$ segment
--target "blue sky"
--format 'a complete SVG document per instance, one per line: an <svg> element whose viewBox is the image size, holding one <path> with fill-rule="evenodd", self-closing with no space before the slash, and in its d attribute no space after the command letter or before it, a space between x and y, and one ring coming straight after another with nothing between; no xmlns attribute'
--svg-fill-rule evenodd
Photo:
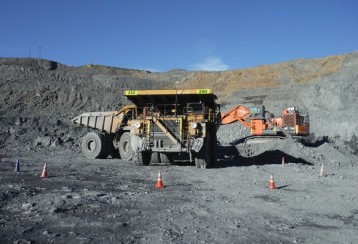
<svg viewBox="0 0 358 244"><path fill-rule="evenodd" d="M44 0L0 0L0 57L39 57L57 61L64 64L78 66L91 63L127 68L144 69L155 71L166 71L172 69L201 70L223 70L252 67L259 65L276 63L301 58L316 58L352 52L358 50L358 0L245 0L140 0L94 1L64 0L60 1Z"/></svg>

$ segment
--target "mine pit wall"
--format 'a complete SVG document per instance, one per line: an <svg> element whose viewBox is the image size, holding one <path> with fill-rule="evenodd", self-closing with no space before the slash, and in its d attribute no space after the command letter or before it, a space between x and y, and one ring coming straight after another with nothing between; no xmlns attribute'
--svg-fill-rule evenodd
<svg viewBox="0 0 358 244"><path fill-rule="evenodd" d="M39 149L54 149L59 146L70 148L74 146L78 147L79 140L89 129L74 126L69 120L82 112L95 111L104 111L118 109L129 102L122 95L124 89L152 89L158 87L158 82L144 77L148 72L104 67L73 67L64 65L51 61L36 59L0 58L0 149L22 150L33 151Z"/></svg>
<svg viewBox="0 0 358 244"><path fill-rule="evenodd" d="M278 116L285 107L298 106L301 111L306 111L309 113L311 137L308 138L313 142L326 140L337 143L343 150L347 150L351 153L357 154L358 150L357 138L358 134L358 74L358 53L354 53L347 56L343 62L341 68L338 72L323 77L319 77L305 83L298 83L288 80L282 85L278 87L271 87L252 89L242 89L235 92L231 98L227 100L221 100L222 105L222 111L227 111L240 104L247 106L260 105L264 105L266 109ZM229 143L233 140L247 135L247 131L243 126L236 124L221 127L218 135L218 139ZM230 103L226 102L230 100Z"/></svg>
<svg viewBox="0 0 358 244"><path fill-rule="evenodd" d="M213 90L220 97L218 102L222 104L222 111L226 111L240 104L245 106L256 105L265 105L266 109L278 116L284 108L298 105L301 111L309 111L311 132L314 133L313 140L323 140L332 141L345 150L357 154L357 129L358 61L358 52L349 54L321 60L312 68L309 79L293 77L284 69L300 69L309 72L311 61L300 60L276 65L263 67L263 71L258 68L244 70L221 72L189 72L178 70L160 73L155 73L98 66L84 67L73 67L47 61L28 59L0 59L0 132L4 139L0 140L0 148L4 148L13 142L22 145L30 145L31 150L36 149L40 145L52 145L57 145L56 138L64 145L71 145L85 133L86 129L74 127L69 120L82 112L116 110L129 102L121 94L124 89L147 89L174 88L177 80L182 88L199 88L223 84L222 89ZM247 135L248 131L239 124L222 126L218 133L218 140L224 143L231 143ZM259 75L260 82L266 76L272 78L269 85L261 82L259 88L241 88L240 82L235 83L237 76L250 84L250 79L255 79L255 74ZM231 93L224 91L226 84L223 78L231 80L230 86ZM321 76L312 74L321 67L325 70ZM266 74L265 72L275 72L275 75Z"/></svg>

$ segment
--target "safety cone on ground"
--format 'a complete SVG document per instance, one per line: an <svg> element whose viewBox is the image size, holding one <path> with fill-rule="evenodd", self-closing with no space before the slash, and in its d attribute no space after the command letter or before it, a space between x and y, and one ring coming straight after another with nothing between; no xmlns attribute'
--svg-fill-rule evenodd
<svg viewBox="0 0 358 244"><path fill-rule="evenodd" d="M156 188L163 188L164 187L163 184L161 173L162 172L159 172L157 181Z"/></svg>
<svg viewBox="0 0 358 244"><path fill-rule="evenodd" d="M269 189L276 189L275 183L274 182L272 174L270 177L269 185Z"/></svg>
<svg viewBox="0 0 358 244"><path fill-rule="evenodd" d="M285 167L285 160L283 155L282 160L282 167Z"/></svg>
<svg viewBox="0 0 358 244"><path fill-rule="evenodd" d="M324 172L324 166L322 162L321 166L319 176L322 177L325 175Z"/></svg>
<svg viewBox="0 0 358 244"><path fill-rule="evenodd" d="M43 167L43 169L42 173L40 177L43 178L48 178L47 167L47 163L45 163Z"/></svg>
<svg viewBox="0 0 358 244"><path fill-rule="evenodd" d="M18 158L16 161L15 168L14 172L15 171L16 172L20 172L20 162Z"/></svg>

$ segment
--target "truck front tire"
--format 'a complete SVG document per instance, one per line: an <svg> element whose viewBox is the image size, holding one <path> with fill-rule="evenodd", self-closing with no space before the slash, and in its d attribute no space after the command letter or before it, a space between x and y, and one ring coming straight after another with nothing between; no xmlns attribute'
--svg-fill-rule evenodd
<svg viewBox="0 0 358 244"><path fill-rule="evenodd" d="M132 160L134 155L134 152L131 145L131 138L130 133L126 132L122 134L122 135L119 142L119 152L121 159L126 160Z"/></svg>
<svg viewBox="0 0 358 244"><path fill-rule="evenodd" d="M144 166L144 165L146 166L150 164L151 160L151 153L152 155L151 151L137 151L135 154L135 160L134 160L136 165L140 166Z"/></svg>
<svg viewBox="0 0 358 244"><path fill-rule="evenodd" d="M212 126L210 126L207 131L207 134L205 139L204 140L204 144L198 153L194 153L195 157L195 164L197 168L201 168L204 169L214 167L216 163L216 147L217 145L216 128Z"/></svg>
<svg viewBox="0 0 358 244"><path fill-rule="evenodd" d="M109 154L106 141L104 135L101 134L96 132L91 132L87 134L86 134L82 141L81 148L84 155L89 159L100 159L107 158Z"/></svg>

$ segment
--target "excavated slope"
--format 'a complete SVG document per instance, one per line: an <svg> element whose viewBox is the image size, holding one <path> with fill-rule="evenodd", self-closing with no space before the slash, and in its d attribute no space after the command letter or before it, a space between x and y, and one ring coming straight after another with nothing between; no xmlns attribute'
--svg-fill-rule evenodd
<svg viewBox="0 0 358 244"><path fill-rule="evenodd" d="M239 69L222 72L191 72L176 70L160 73L151 73L146 71L116 68L97 65L87 65L79 67L72 67L48 60L21 58L0 58L0 148L14 148L18 150L37 150L48 146L56 148L78 146L77 140L85 131L70 124L70 119L78 114L88 111L102 111L118 109L128 102L122 95L123 90L130 89L189 88L213 88L222 106L222 111L226 111L239 104L248 106L253 105L265 105L266 109L278 116L283 107L296 106L310 114L312 141L318 143L331 142L346 154L357 154L357 132L358 58L358 52L348 54L318 59L301 59L277 64L260 66L248 69ZM220 127L218 138L223 143L233 143L246 134L246 130L237 124Z"/></svg>

